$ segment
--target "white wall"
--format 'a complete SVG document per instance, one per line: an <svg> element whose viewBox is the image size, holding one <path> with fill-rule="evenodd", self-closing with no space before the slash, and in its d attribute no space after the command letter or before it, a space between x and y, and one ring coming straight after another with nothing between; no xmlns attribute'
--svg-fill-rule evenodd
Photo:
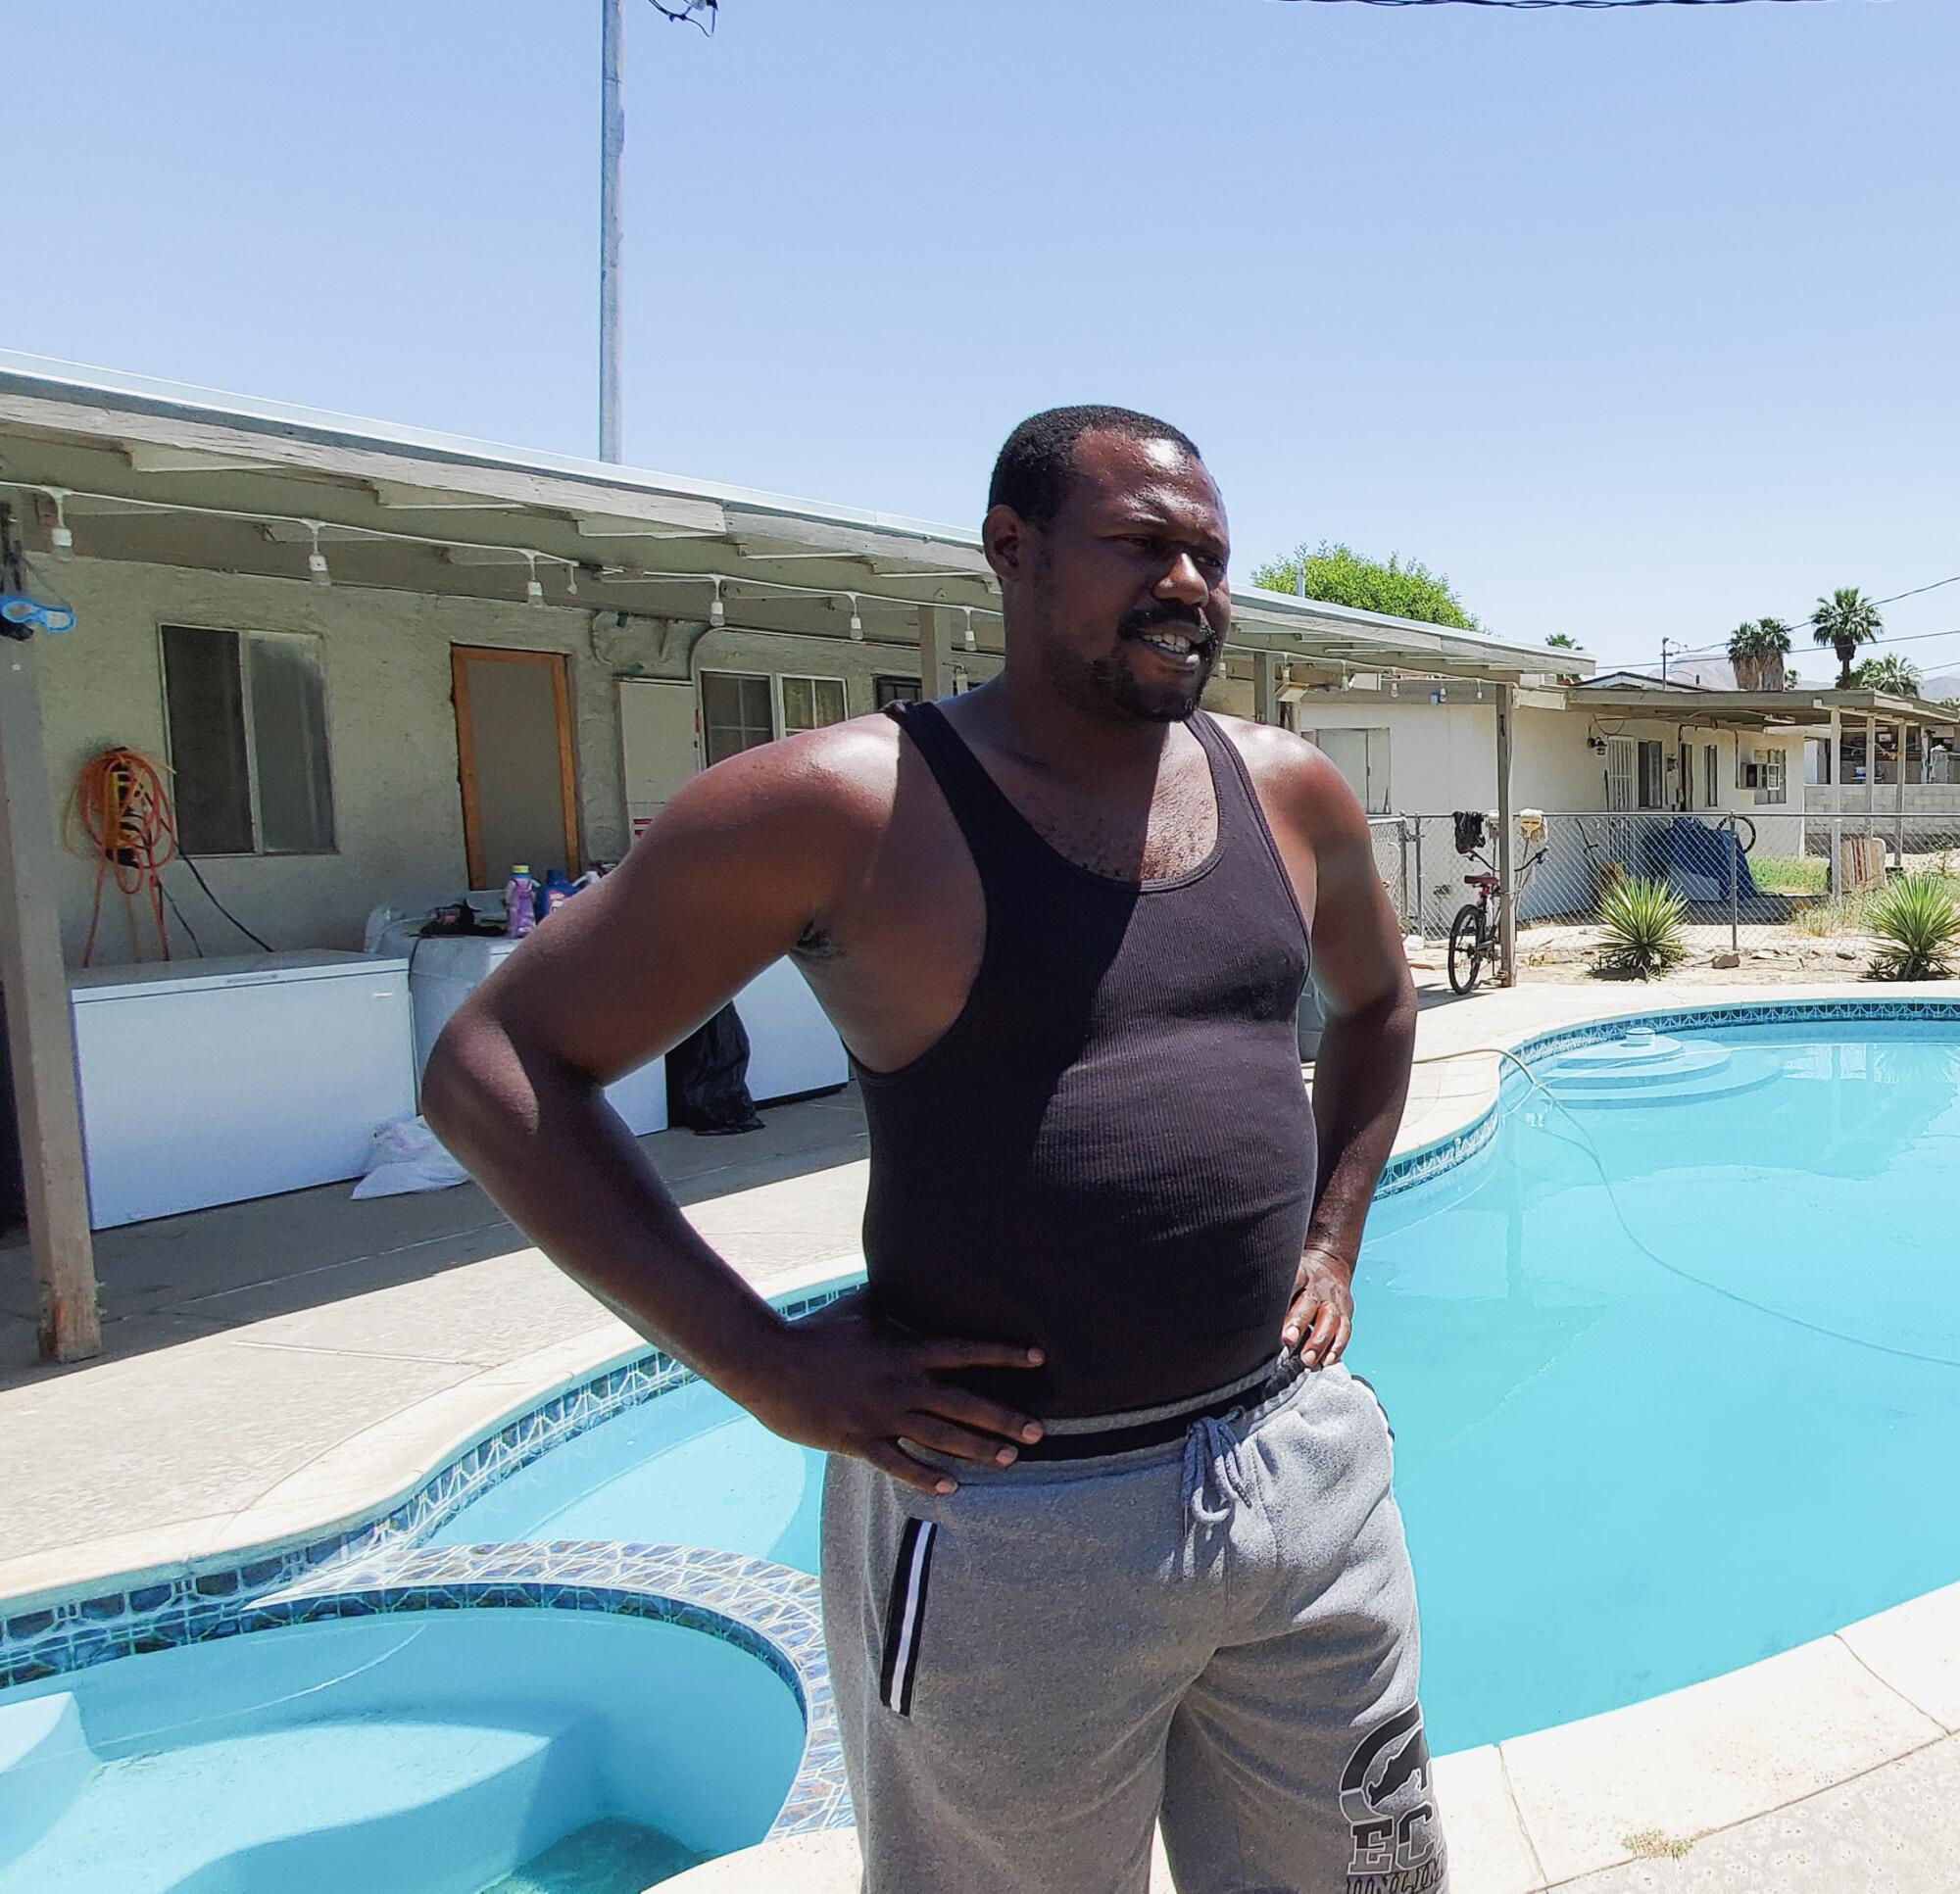
<svg viewBox="0 0 1960 1894"><path fill-rule="evenodd" d="M1423 824L1421 881L1425 927L1443 928L1467 897L1446 817L1457 810L1490 811L1495 802L1495 704L1437 703L1332 693L1300 700L1294 708L1299 729L1382 727L1390 731L1391 810L1433 818ZM1609 735L1661 743L1665 755L1676 755L1684 732L1675 721L1595 716L1577 693L1564 710L1524 705L1515 713L1514 806L1555 816L1604 811L1607 800L1605 756L1589 747L1589 737ZM1745 747L1778 747L1786 753L1788 801L1780 805L1758 805L1753 792L1736 787L1736 735L1689 731L1695 772L1692 806L1702 813L1701 746L1713 742L1719 750L1717 812L1733 809L1749 817L1758 830L1755 851L1768 856L1801 854L1803 826L1802 737L1745 734ZM1596 897L1597 869L1586 841L1599 842L1598 826L1551 822L1547 854L1520 904L1522 919L1585 910ZM1399 869L1386 841L1380 850L1386 873Z"/></svg>

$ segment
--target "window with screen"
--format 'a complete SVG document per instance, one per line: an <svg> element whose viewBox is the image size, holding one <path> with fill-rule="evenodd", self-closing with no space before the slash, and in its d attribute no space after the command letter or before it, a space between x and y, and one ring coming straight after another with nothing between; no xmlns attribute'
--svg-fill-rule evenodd
<svg viewBox="0 0 1960 1894"><path fill-rule="evenodd" d="M179 842L186 855L324 853L334 851L335 841L320 639L312 634L164 626L162 632L167 725Z"/></svg>
<svg viewBox="0 0 1960 1894"><path fill-rule="evenodd" d="M784 735L817 729L845 720L848 712L844 681L836 678L784 676L781 680Z"/></svg>
<svg viewBox="0 0 1960 1894"><path fill-rule="evenodd" d="M727 757L775 739L771 684L768 676L703 671L700 676L702 726L706 761L710 766Z"/></svg>
<svg viewBox="0 0 1960 1894"><path fill-rule="evenodd" d="M916 678L889 675L879 675L874 678L874 704L880 710L893 702L918 702L921 696L921 681Z"/></svg>

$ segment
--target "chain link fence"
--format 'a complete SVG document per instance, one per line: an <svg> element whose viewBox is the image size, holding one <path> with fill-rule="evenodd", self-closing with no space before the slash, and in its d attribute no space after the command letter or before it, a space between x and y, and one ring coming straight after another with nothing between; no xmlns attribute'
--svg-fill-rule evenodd
<svg viewBox="0 0 1960 1894"><path fill-rule="evenodd" d="M1631 879L1662 882L1685 902L1683 939L1691 955L1789 958L1831 947L1849 947L1866 932L1870 898L1891 874L1928 873L1950 877L1960 894L1960 813L1846 810L1836 825L1841 868L1834 888L1831 871L1834 825L1831 814L1767 807L1751 810L1527 812L1516 815L1512 856L1521 967L1581 967L1596 960L1601 945L1601 903L1613 885ZM1489 815L1398 814L1369 818L1376 870L1407 939L1429 948L1442 947L1463 908L1483 906L1488 928L1497 928L1495 820Z"/></svg>

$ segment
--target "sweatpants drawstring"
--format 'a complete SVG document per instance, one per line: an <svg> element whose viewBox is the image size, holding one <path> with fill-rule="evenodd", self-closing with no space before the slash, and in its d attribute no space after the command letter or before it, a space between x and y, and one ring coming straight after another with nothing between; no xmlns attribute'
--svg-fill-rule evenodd
<svg viewBox="0 0 1960 1894"><path fill-rule="evenodd" d="M1250 1503L1251 1494L1249 1477L1241 1453L1242 1440L1234 1424L1244 1419L1244 1409L1236 1409L1222 1418L1203 1416L1188 1429L1184 1444L1182 1495L1187 1516L1196 1524L1213 1526L1227 1522L1237 1505ZM1219 1501L1214 1505L1207 1496L1215 1490Z"/></svg>

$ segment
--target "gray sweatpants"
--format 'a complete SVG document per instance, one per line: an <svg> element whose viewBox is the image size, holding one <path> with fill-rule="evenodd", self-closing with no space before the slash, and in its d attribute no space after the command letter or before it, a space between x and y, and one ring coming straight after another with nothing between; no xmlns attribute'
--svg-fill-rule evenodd
<svg viewBox="0 0 1960 1894"><path fill-rule="evenodd" d="M1247 1412L1196 1422L1169 1444L1092 1458L961 1471L958 1490L943 1498L910 1491L859 1460L833 1457L827 1474L822 1559L826 1636L869 1894L1145 1894L1153 1822L1158 1820L1180 1894L1440 1894L1448 1882L1417 1696L1416 1599L1392 1481L1391 1436L1371 1389L1340 1365L1293 1377ZM1051 1433L1102 1431L1178 1413L1176 1408L1050 1425Z"/></svg>

